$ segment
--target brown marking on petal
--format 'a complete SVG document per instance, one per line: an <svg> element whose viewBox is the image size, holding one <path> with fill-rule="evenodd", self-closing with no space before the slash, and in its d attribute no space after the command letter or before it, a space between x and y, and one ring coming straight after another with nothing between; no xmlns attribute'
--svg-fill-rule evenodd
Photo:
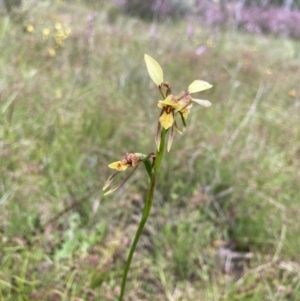
<svg viewBox="0 0 300 301"><path fill-rule="evenodd" d="M170 106L166 106L165 108L165 112L168 114L170 114L173 110L174 109Z"/></svg>

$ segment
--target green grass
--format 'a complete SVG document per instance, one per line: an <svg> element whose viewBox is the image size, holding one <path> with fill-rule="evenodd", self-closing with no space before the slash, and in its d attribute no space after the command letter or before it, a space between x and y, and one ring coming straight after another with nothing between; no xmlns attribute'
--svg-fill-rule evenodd
<svg viewBox="0 0 300 301"><path fill-rule="evenodd" d="M175 93L184 89L196 78L206 80L215 86L198 97L209 99L213 104L209 109L195 108L188 120L188 128L183 136L176 135L171 151L166 157L158 183L152 213L137 250L129 276L126 300L300 300L299 234L300 128L299 124L300 94L299 86L300 62L297 52L299 42L281 38L254 36L230 31L220 32L202 27L194 21L195 35L191 40L186 37L186 20L152 24L120 14L113 6L107 4L97 11L93 40L87 37L87 16L91 11L89 7L78 4L50 4L46 8L43 1L21 18L9 19L1 15L0 24L0 215L0 300L117 300L126 255L138 224L147 186L146 173L141 167L120 191L103 198L102 187L109 175L108 164L119 159L127 152L154 152L154 138L159 110L157 106L159 94L148 76L143 58L145 52L162 64L166 80L171 82ZM234 241L239 251L248 249L254 257L239 279L223 273L216 256L218 240ZM53 38L43 40L43 28L54 28L57 21L72 30L60 48ZM197 56L194 51L201 45L207 45L203 55ZM73 209L53 220L65 208ZM52 57L47 53L53 47L57 54ZM28 25L34 25L34 32L25 31Z"/></svg>

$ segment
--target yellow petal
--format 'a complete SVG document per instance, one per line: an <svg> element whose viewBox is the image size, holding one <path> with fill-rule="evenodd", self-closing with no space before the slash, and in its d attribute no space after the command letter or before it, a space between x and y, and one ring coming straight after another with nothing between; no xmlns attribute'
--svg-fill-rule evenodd
<svg viewBox="0 0 300 301"><path fill-rule="evenodd" d="M192 101L197 103L205 107L207 107L211 106L211 102L207 100L197 99L192 99Z"/></svg>
<svg viewBox="0 0 300 301"><path fill-rule="evenodd" d="M190 94L193 93L199 92L205 90L206 90L212 87L212 85L207 82L199 80L195 80L194 82L189 85L188 90Z"/></svg>
<svg viewBox="0 0 300 301"><path fill-rule="evenodd" d="M161 102L163 101L159 101L157 105L159 108L162 108L166 106L166 105Z"/></svg>
<svg viewBox="0 0 300 301"><path fill-rule="evenodd" d="M169 106L176 110L179 110L181 107L181 105L173 95L169 95L165 100L161 100L158 102L158 106L159 108L163 108L165 106Z"/></svg>
<svg viewBox="0 0 300 301"><path fill-rule="evenodd" d="M173 116L173 112L167 113L165 110L159 119L160 122L163 128L166 129L170 128L173 124L174 120Z"/></svg>
<svg viewBox="0 0 300 301"><path fill-rule="evenodd" d="M182 113L183 116L186 120L187 118L189 113L191 108L192 108L192 105L189 106L179 112Z"/></svg>
<svg viewBox="0 0 300 301"><path fill-rule="evenodd" d="M153 59L153 58L146 54L145 53L144 58L148 73L150 77L158 87L163 81L163 72L161 67L158 63L158 62Z"/></svg>
<svg viewBox="0 0 300 301"><path fill-rule="evenodd" d="M131 165L129 164L124 164L120 161L115 161L117 162L114 162L108 165L109 168L118 170L119 171L124 171Z"/></svg>

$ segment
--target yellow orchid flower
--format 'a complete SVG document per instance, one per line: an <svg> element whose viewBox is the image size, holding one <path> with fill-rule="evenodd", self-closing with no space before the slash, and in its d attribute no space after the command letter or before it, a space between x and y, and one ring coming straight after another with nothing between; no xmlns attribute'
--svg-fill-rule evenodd
<svg viewBox="0 0 300 301"><path fill-rule="evenodd" d="M115 162L114 162L108 165L108 167L112 169L116 169L118 171L124 171L129 167L132 165L128 164L123 164L122 161L117 161Z"/></svg>
<svg viewBox="0 0 300 301"><path fill-rule="evenodd" d="M205 81L200 80L196 80L192 82L189 86L187 90L181 92L179 95L175 96L171 94L171 85L168 83L163 81L163 71L161 67L158 62L151 57L145 53L144 58L149 76L158 87L163 99L158 101L158 107L162 109L160 114L157 132L155 141L156 140L157 147L159 150L160 143L161 127L165 130L171 129L169 137L168 146L168 150L170 149L173 139L173 128L174 124L178 132L181 133L178 128L175 119L175 115L176 113L180 114L185 129L186 126L185 119L187 119L189 113L192 107L194 102L199 104L205 107L209 107L212 104L207 100L195 99L190 96L190 94L203 91L208 89L212 87L212 85Z"/></svg>
<svg viewBox="0 0 300 301"><path fill-rule="evenodd" d="M205 107L208 107L212 104L207 100L193 99L189 94L194 93L208 89L212 86L206 82L198 80L195 80L189 87L187 91L183 91L177 96L173 96L172 94L168 95L166 99L162 101L161 99L158 103L158 107L163 109L159 120L163 128L168 129L173 125L174 121L174 112L180 112L186 120L192 106L192 103L195 102ZM195 86L199 87L197 90ZM191 91L189 90L192 86Z"/></svg>
<svg viewBox="0 0 300 301"><path fill-rule="evenodd" d="M208 107L212 104L207 100L195 99L190 96L190 94L203 91L208 89L212 87L212 85L205 81L200 80L196 80L191 83L186 91L182 91L178 96L173 96L171 93L171 88L170 84L163 82L163 71L161 67L158 62L151 57L145 53L144 57L147 69L150 77L153 81L158 87L164 99L158 102L158 107L162 109L159 121L162 127L166 130L173 126L174 120L174 116L175 112L180 112L185 119L186 119L192 107L193 102L197 103L205 107ZM167 88L167 92L163 93L162 88Z"/></svg>
<svg viewBox="0 0 300 301"><path fill-rule="evenodd" d="M149 155L145 155L140 153L127 153L123 158L122 156L121 160L114 162L108 165L109 168L117 170L115 173L108 178L103 188L104 192L110 185L118 173L127 170L128 167L134 167L132 171L122 181L114 186L108 191L103 195L106 195L110 193L111 193L117 189L125 183L130 177L134 172L140 163L142 162L146 163L147 166L147 162L146 161L150 158L154 158L154 154L150 153ZM147 168L148 173L151 173L151 165L152 164L148 163L148 169Z"/></svg>
<svg viewBox="0 0 300 301"><path fill-rule="evenodd" d="M135 166L140 160L140 159L137 154L133 153L128 153L119 161L114 162L108 165L108 167L112 169L116 169L118 171L125 171L128 167L133 166Z"/></svg>

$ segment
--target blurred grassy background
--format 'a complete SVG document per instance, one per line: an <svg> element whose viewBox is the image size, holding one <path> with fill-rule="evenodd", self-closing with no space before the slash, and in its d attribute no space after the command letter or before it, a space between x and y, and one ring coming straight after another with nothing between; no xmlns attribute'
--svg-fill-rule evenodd
<svg viewBox="0 0 300 301"><path fill-rule="evenodd" d="M161 63L167 81L171 82L175 94L186 88L195 79L204 79L215 86L200 95L214 104L208 109L194 108L188 120L188 129L182 136L176 135L171 151L166 157L159 179L152 213L137 250L129 277L126 300L300 300L299 232L300 128L299 124L300 102L299 80L300 76L299 41L201 27L196 20L184 19L145 22L135 17L122 14L109 0L97 6L81 2L42 1L27 9L20 9L9 17L3 13L0 19L0 208L1 215L0 236L0 300L115 300L119 292L122 272L129 247L139 221L147 184L145 172L141 167L118 192L103 198L102 187L109 175L108 164L119 159L127 152L149 153L155 150L154 139L159 111L156 104L160 96L147 73L143 58L145 52ZM252 254L250 264L242 260L237 264L227 260L227 268L222 264L224 243L227 251L236 254ZM61 217L52 221L64 208L73 208ZM193 34L187 34L192 26Z"/></svg>

